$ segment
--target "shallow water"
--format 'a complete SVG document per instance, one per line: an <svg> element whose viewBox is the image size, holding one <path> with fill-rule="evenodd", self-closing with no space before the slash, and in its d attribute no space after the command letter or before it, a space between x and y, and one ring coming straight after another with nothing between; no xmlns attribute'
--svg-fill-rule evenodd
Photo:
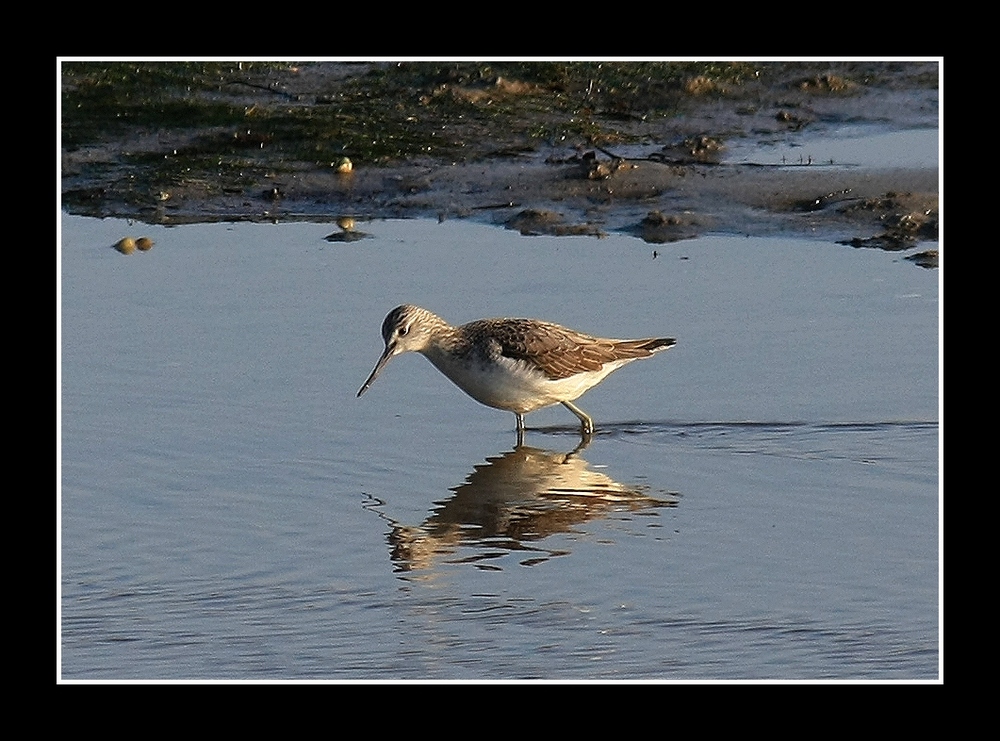
<svg viewBox="0 0 1000 741"><path fill-rule="evenodd" d="M61 676L67 679L935 679L939 676L938 275L892 254L804 240L708 236L651 250L635 238L530 237L470 222L389 221L359 224L372 238L335 245L322 239L336 228L322 224L212 224L169 228L66 216L62 219ZM397 357L363 398L354 397L381 351L379 328L386 311L403 301L421 304L456 323L496 315L538 316L602 336L677 336L677 347L618 372L579 400L599 429L589 446L578 450L577 420L561 406L527 415L526 447L515 450L514 417L469 400L419 355ZM108 246L128 234L154 238L152 251L123 256Z"/></svg>
<svg viewBox="0 0 1000 741"><path fill-rule="evenodd" d="M885 169L892 168L937 169L939 165L939 129L935 127L901 129L869 124L849 126L837 126L831 131L820 127L804 132L799 138L776 137L773 143L753 139L729 141L724 161L734 163L751 163L765 165L791 165L808 164L841 168Z"/></svg>

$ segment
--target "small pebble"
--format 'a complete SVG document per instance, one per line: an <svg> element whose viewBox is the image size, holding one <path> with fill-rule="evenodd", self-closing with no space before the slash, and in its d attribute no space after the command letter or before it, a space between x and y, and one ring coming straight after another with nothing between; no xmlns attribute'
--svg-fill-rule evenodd
<svg viewBox="0 0 1000 741"><path fill-rule="evenodd" d="M116 250L123 254L131 254L135 251L137 244L135 239L131 237L123 238L113 245Z"/></svg>

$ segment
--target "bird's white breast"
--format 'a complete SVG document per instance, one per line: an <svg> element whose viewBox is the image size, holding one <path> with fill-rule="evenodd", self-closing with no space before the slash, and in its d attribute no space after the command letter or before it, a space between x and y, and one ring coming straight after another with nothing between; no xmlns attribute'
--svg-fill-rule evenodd
<svg viewBox="0 0 1000 741"><path fill-rule="evenodd" d="M501 356L485 361L473 356L463 357L430 351L423 353L440 371L467 394L481 403L492 407L523 414L564 401L573 401L627 361L608 363L598 370L582 372L566 378L553 380L526 361Z"/></svg>

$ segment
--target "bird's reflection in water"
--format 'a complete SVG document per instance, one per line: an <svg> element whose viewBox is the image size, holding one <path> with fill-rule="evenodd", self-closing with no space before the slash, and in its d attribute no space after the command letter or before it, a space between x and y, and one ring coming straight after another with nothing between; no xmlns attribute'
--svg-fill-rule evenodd
<svg viewBox="0 0 1000 741"><path fill-rule="evenodd" d="M429 569L439 562L472 563L481 568L496 569L495 560L511 553L522 553L521 565L532 565L569 551L545 549L541 544L550 535L571 532L576 525L623 510L637 511L676 506L676 498L660 499L646 494L646 487L624 485L589 467L580 454L587 444L588 439L568 454L521 445L476 467L464 483L454 489L451 497L440 503L420 526L408 526L394 522L387 537L397 573ZM449 558L460 548L473 548L471 556Z"/></svg>

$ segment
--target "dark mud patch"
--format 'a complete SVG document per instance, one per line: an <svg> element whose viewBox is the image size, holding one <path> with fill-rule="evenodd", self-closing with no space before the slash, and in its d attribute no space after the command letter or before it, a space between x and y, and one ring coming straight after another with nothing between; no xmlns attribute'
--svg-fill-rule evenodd
<svg viewBox="0 0 1000 741"><path fill-rule="evenodd" d="M937 199L926 194L902 193L889 192L879 197L860 199L856 202L844 204L843 208L846 212L857 214L862 221L871 222L878 232L870 237L856 237L841 242L850 246L876 248L891 251L907 250L924 241L936 241L938 237L938 214Z"/></svg>
<svg viewBox="0 0 1000 741"><path fill-rule="evenodd" d="M586 223L567 224L563 216L552 211L531 209L527 209L520 212L504 223L506 227L527 236L547 234L558 236L580 235L602 237L607 235L597 227Z"/></svg>
<svg viewBox="0 0 1000 741"><path fill-rule="evenodd" d="M805 132L815 135L865 123L888 131L938 125L938 63L930 62L874 63L468 62L364 63L62 63L62 207L72 213L101 217L113 216L160 224L241 220L323 220L421 217L476 218L531 234L632 234L655 245L714 231L743 234L807 234L859 246L901 250L937 238L937 169L842 169L809 162L763 167L725 162L730 142L794 145ZM341 242L360 238L344 228L332 234Z"/></svg>
<svg viewBox="0 0 1000 741"><path fill-rule="evenodd" d="M664 244L694 238L708 227L703 218L688 214L664 214L659 211L651 211L630 231L644 241L651 244Z"/></svg>
<svg viewBox="0 0 1000 741"><path fill-rule="evenodd" d="M926 250L904 257L906 259L915 263L921 267L929 269L939 267L939 250Z"/></svg>

